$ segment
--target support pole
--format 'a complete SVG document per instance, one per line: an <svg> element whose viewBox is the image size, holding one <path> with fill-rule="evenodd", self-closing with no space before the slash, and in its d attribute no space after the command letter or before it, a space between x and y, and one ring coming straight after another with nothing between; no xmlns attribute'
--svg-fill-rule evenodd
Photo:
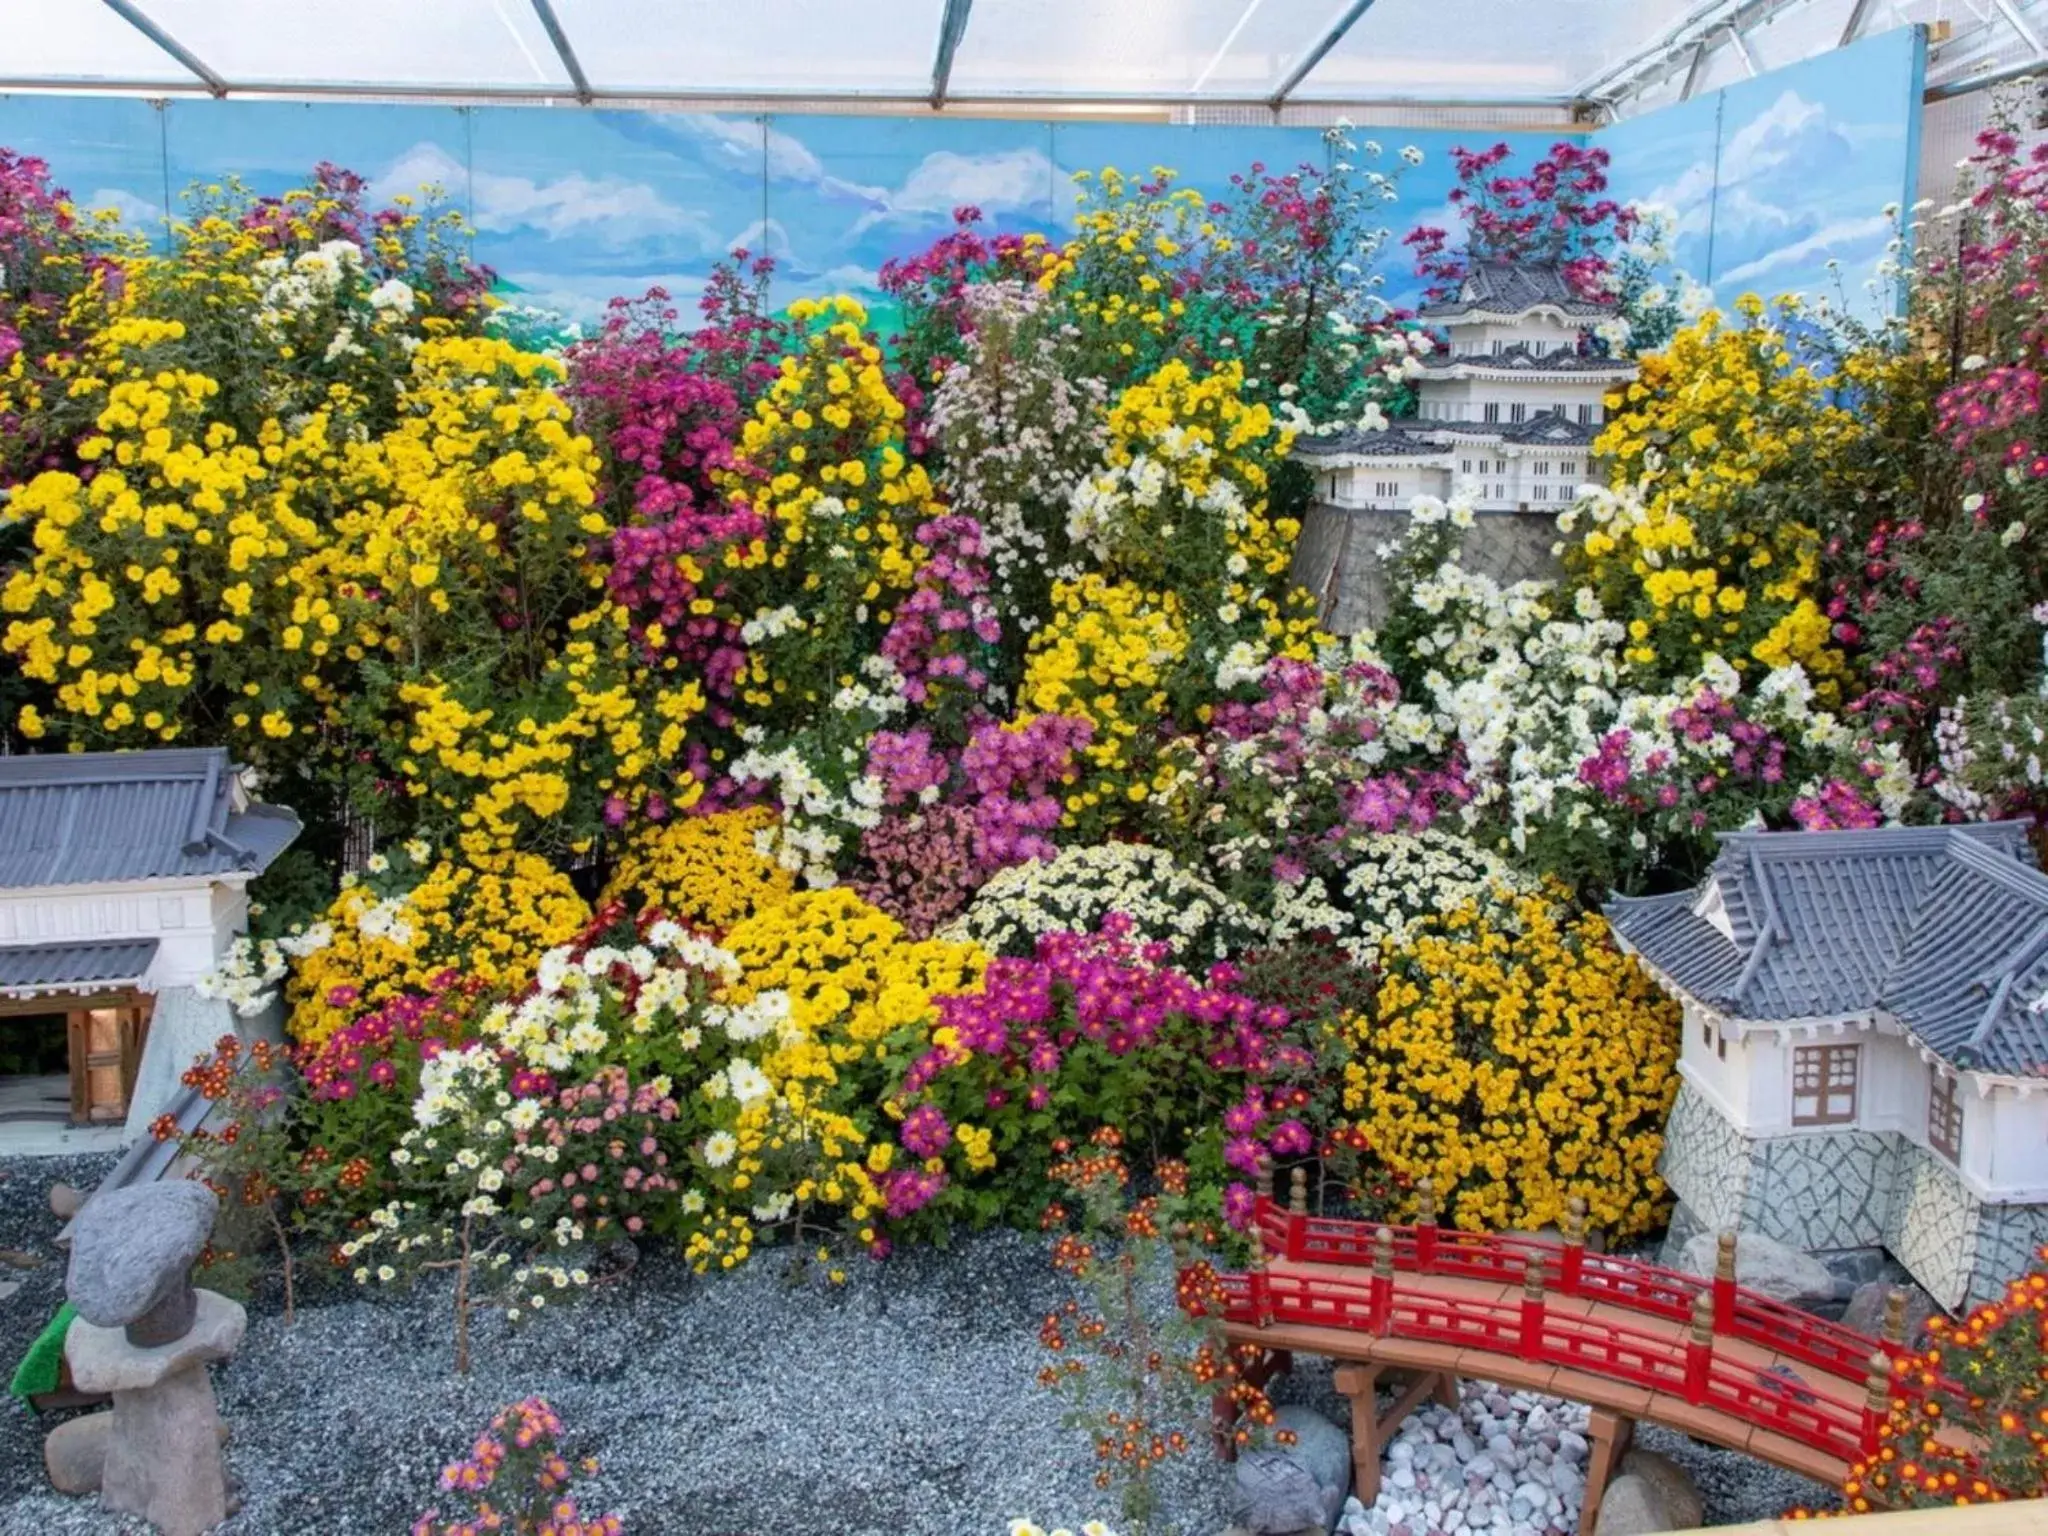
<svg viewBox="0 0 2048 1536"><path fill-rule="evenodd" d="M1523 1297L1521 1303L1519 1348L1524 1361L1540 1361L1542 1354L1545 1314L1545 1263L1541 1254L1530 1256L1526 1262Z"/></svg>
<svg viewBox="0 0 2048 1536"><path fill-rule="evenodd" d="M1428 1273L1433 1265L1438 1235L1438 1217L1433 1179L1426 1175L1417 1181L1416 1189L1419 1203L1416 1227L1417 1267L1421 1272Z"/></svg>
<svg viewBox="0 0 2048 1536"><path fill-rule="evenodd" d="M1289 1209L1287 1221L1285 1259L1298 1262L1303 1256L1307 1231L1308 1212L1307 1175L1305 1168L1297 1166L1291 1171Z"/></svg>
<svg viewBox="0 0 2048 1536"><path fill-rule="evenodd" d="M1737 1233L1730 1229L1721 1231L1718 1239L1715 1271L1712 1284L1713 1327L1719 1333L1734 1334L1737 1293Z"/></svg>
<svg viewBox="0 0 2048 1536"><path fill-rule="evenodd" d="M1579 1528L1580 1536L1594 1536L1600 1505L1606 1487L1632 1443L1635 1421L1607 1409L1594 1408L1590 1410L1588 1427L1591 1449Z"/></svg>
<svg viewBox="0 0 2048 1536"><path fill-rule="evenodd" d="M1685 1358L1685 1395L1688 1402L1696 1406L1705 1403L1710 1378L1713 1349L1713 1303L1709 1293L1702 1291L1695 1296Z"/></svg>

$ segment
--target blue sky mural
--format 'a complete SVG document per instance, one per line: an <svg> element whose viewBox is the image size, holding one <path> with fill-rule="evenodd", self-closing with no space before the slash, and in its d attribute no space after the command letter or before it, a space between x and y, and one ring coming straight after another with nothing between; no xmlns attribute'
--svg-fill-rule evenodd
<svg viewBox="0 0 2048 1536"><path fill-rule="evenodd" d="M1873 316L1881 300L1865 288L1894 233L1886 208L1909 206L1917 167L1917 112L1925 53L1916 29L1897 29L1864 42L1605 130L1597 137L1612 153L1615 190L1623 199L1667 204L1679 215L1678 264L1725 300L1744 292L1845 295L1860 313Z"/></svg>
<svg viewBox="0 0 2048 1536"><path fill-rule="evenodd" d="M841 289L873 297L881 264L920 249L950 226L954 207L977 205L992 229L1061 233L1071 225L1074 171L1114 164L1131 173L1172 165L1182 182L1214 193L1257 160L1276 170L1324 157L1317 129L829 116L742 117L676 113L183 101L161 107L117 97L0 97L0 143L44 157L81 203L119 208L128 221L154 230L187 185L235 174L262 193L296 185L317 160L337 160L369 178L380 197L438 183L475 225L475 252L521 301L590 326L611 297L662 286L687 309L718 257L738 246L775 256L777 301ZM1882 207L1909 199L1920 54L1917 35L1901 30L1594 135L1612 154L1618 195L1667 203L1679 212L1678 263L1728 297L1743 289L1825 291L1833 258L1853 295L1890 237ZM1386 217L1395 230L1448 221L1451 146L1483 147L1492 135L1359 126L1352 137L1379 142L1390 167L1405 144L1424 150ZM1411 298L1418 286L1397 248L1387 266L1389 297ZM1519 134L1518 163L1538 156L1552 135Z"/></svg>

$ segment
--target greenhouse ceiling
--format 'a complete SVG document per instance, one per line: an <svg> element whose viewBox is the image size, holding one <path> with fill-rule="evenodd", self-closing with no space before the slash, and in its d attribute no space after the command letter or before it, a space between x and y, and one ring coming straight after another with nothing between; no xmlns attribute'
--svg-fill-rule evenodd
<svg viewBox="0 0 2048 1536"><path fill-rule="evenodd" d="M1357 105L1548 109L1582 117L1630 115L1908 23L1930 26L1930 92L1944 95L2024 73L2044 59L2047 0L949 0L135 0L0 0L0 90L514 102L576 106L714 105L779 109L1154 112L1200 121L1208 109L1315 115Z"/></svg>

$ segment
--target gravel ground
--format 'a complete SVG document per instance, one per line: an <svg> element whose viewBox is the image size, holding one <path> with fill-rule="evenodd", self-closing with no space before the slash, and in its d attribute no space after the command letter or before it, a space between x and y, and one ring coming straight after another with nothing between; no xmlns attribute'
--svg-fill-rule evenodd
<svg viewBox="0 0 2048 1536"><path fill-rule="evenodd" d="M1060 1402L1036 1387L1038 1320L1066 1294L1037 1236L992 1232L943 1252L909 1252L833 1291L791 1285L773 1254L728 1275L699 1280L674 1262L649 1256L627 1280L514 1334L493 1316L480 1322L470 1377L454 1377L446 1286L381 1298L334 1286L308 1299L288 1329L268 1286L256 1296L243 1349L215 1374L223 1414L233 1431L227 1461L244 1503L221 1536L398 1536L431 1500L435 1477L501 1404L533 1392L547 1397L564 1418L573 1448L602 1458L584 1507L619 1512L632 1536L996 1536L1014 1515L1070 1524L1115 1513L1093 1484L1084 1436L1059 1424ZM50 1263L14 1274L24 1286L0 1304L9 1364L62 1298L62 1268L43 1192L58 1177L90 1187L110 1158L0 1164L0 1246L49 1257ZM0 1410L0 1536L140 1536L148 1528L52 1493L41 1475L42 1424L10 1398ZM1700 1482L1710 1522L1773 1516L1817 1491L1760 1465L1645 1426L1642 1442L1678 1457ZM1224 1528L1229 1473L1203 1454L1167 1468L1168 1530L1210 1536ZM1276 1392L1346 1422L1326 1363L1304 1359Z"/></svg>

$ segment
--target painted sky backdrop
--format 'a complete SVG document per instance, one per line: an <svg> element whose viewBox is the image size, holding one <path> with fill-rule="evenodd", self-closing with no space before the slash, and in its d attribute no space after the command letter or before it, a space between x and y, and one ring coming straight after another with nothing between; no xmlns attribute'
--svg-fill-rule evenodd
<svg viewBox="0 0 2048 1536"><path fill-rule="evenodd" d="M610 298L660 285L687 306L715 260L738 246L777 258L776 302L837 290L873 297L879 267L943 234L960 204L982 208L988 228L1063 234L1070 226L1076 169L1174 167L1182 183L1214 193L1257 160L1274 170L1324 159L1318 130L824 115L759 117L522 108L460 108L178 100L161 106L119 97L0 97L0 144L44 157L77 199L155 230L188 186L235 175L261 193L298 185L315 162L332 159L368 177L381 197L438 183L475 226L475 252L522 301L589 326ZM1612 152L1616 193L1672 205L1680 219L1679 263L1726 299L1743 290L1833 292L1832 258L1854 298L1890 238L1885 205L1910 203L1922 53L1916 32L1904 29L1591 135ZM1446 220L1452 146L1483 147L1494 135L1359 126L1353 139L1380 143L1389 167L1406 144L1424 151L1386 215L1395 231ZM1397 247L1386 269L1390 298L1410 298L1419 287ZM1518 163L1535 158L1555 135L1517 134Z"/></svg>

